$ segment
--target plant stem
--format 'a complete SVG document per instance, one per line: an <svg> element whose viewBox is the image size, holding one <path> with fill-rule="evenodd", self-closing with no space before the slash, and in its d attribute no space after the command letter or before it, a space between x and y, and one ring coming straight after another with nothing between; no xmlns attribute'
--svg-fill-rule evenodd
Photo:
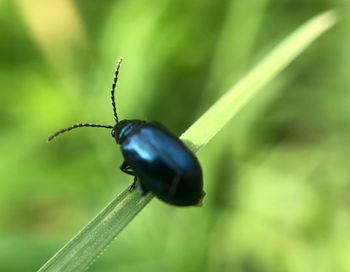
<svg viewBox="0 0 350 272"><path fill-rule="evenodd" d="M96 217L59 251L39 270L40 272L47 271L63 271L67 272L74 271L85 271L103 251L106 247L122 230L142 209L152 198L153 194L148 194L147 196L143 196L136 190L130 191L128 187L107 205Z"/></svg>

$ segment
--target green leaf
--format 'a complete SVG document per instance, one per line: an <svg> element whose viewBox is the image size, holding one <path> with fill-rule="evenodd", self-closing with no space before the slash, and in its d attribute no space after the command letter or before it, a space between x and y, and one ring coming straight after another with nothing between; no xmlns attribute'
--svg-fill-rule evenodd
<svg viewBox="0 0 350 272"><path fill-rule="evenodd" d="M316 39L329 28L335 24L336 20L336 14L332 11L328 11L312 19L298 29L278 45L242 79L228 91L208 110L181 136L182 139L191 143L191 150L197 151L209 142L225 125L228 121L236 115L239 111L250 99L279 73L285 68L299 55Z"/></svg>
<svg viewBox="0 0 350 272"><path fill-rule="evenodd" d="M203 147L224 127L226 123L236 115L242 107L248 103L259 91L287 66L311 44L315 40L323 33L335 24L337 20L336 14L332 11L328 11L312 19L298 29L278 45L258 64L243 78L227 92L180 137L189 146L192 151L196 152ZM49 260L39 271L85 271L103 251L108 245L120 232L124 227L128 225L131 221L154 196L150 194L143 198L136 190L130 191L128 187L110 203L80 232Z"/></svg>

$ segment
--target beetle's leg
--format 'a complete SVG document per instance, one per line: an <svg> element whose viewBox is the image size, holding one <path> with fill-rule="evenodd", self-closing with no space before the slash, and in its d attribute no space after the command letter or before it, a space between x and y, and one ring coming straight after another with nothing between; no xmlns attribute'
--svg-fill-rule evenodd
<svg viewBox="0 0 350 272"><path fill-rule="evenodd" d="M134 172L130 167L124 160L121 166L120 165L120 170L125 173L129 175L130 175L134 176L134 180L130 187L129 188L129 192L135 191L133 190L137 187L136 184L136 177Z"/></svg>
<svg viewBox="0 0 350 272"><path fill-rule="evenodd" d="M133 190L137 187L136 184L136 177L134 172L130 167L124 160L121 166L120 165L120 170L125 173L129 175L130 175L134 176L134 180L130 187L129 188L129 192L135 191Z"/></svg>
<svg viewBox="0 0 350 272"><path fill-rule="evenodd" d="M143 197L146 193L146 191L142 186L138 180L134 172L128 164L124 161L120 167L120 170L127 174L134 176L134 180L130 187L129 188L129 192L131 192L135 190L137 188Z"/></svg>
<svg viewBox="0 0 350 272"><path fill-rule="evenodd" d="M136 188L137 187L136 182L136 176L134 176L134 180L132 184L131 184L129 188L129 192L133 192Z"/></svg>
<svg viewBox="0 0 350 272"><path fill-rule="evenodd" d="M135 190L137 188L141 195L141 196L145 196L148 192L148 190L143 186L142 185L139 180L135 175L134 177L134 181L129 188L130 193L131 192Z"/></svg>
<svg viewBox="0 0 350 272"><path fill-rule="evenodd" d="M137 188L141 195L144 196L148 193L148 190L142 186L142 185L139 180L136 176L134 172L128 164L124 161L120 167L120 170L127 174L134 176L134 181L129 188L130 193L131 192L134 191L135 188Z"/></svg>
<svg viewBox="0 0 350 272"><path fill-rule="evenodd" d="M130 175L135 176L135 173L134 172L128 164L124 161L123 162L121 166L120 165L120 170L125 173Z"/></svg>
<svg viewBox="0 0 350 272"><path fill-rule="evenodd" d="M137 188L141 195L141 196L145 196L148 192L148 191L141 183L137 177L135 177L134 182L135 183Z"/></svg>

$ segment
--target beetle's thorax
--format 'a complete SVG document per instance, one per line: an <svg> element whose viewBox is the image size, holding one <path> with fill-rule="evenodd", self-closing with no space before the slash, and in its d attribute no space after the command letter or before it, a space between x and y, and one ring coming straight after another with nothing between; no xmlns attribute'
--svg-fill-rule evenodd
<svg viewBox="0 0 350 272"><path fill-rule="evenodd" d="M147 122L140 120L135 119L131 120L123 120L117 123L114 127L112 131L112 135L115 139L118 144L120 144L131 134L136 130L145 124Z"/></svg>

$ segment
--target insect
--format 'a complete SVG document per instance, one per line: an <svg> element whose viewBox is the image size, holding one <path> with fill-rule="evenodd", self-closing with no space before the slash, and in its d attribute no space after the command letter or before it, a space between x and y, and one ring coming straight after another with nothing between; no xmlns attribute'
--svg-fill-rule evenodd
<svg viewBox="0 0 350 272"><path fill-rule="evenodd" d="M123 59L121 58L117 61L111 92L111 98L115 125L106 125L86 123L75 124L57 131L48 138L49 141L61 134L77 128L86 127L94 127L111 129L112 136L120 147L124 160L120 167L121 171L127 174L134 176L134 183L130 188L137 187L142 195L144 195L150 192L160 199L169 204L180 206L185 206L200 205L204 196L202 172L199 162L193 153L187 148L183 142L159 123L133 119L119 121L116 108L115 93L120 67Z"/></svg>

